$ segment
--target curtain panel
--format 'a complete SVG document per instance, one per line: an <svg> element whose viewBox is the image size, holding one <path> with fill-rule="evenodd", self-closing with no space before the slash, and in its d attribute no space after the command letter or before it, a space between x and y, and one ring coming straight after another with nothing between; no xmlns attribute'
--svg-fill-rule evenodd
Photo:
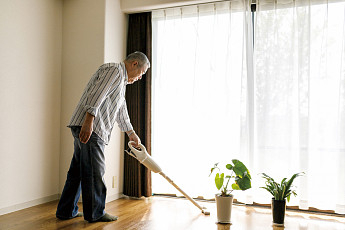
<svg viewBox="0 0 345 230"><path fill-rule="evenodd" d="M249 129L241 129L241 123L249 127L250 119L241 120L241 111L247 113L246 107L247 93L244 89L251 88L246 84L252 84L252 38L251 15L249 1L238 0L191 6L154 11L152 16L153 32L153 79L152 115L153 119L152 134L152 154L167 174L188 193L196 197L212 198L216 192L213 177L208 177L211 169L216 162L228 163L235 158L239 159L248 165L251 160L249 148L240 148L241 139L249 142ZM161 178L153 173L153 193L164 193L181 195ZM242 195L244 200L251 202L251 195L248 191L246 194L235 194L237 199ZM169 140L168 149L164 140ZM249 75L251 80L247 81Z"/></svg>
<svg viewBox="0 0 345 230"><path fill-rule="evenodd" d="M240 202L269 204L272 196L259 187L264 186L264 180L259 173L266 173L279 181L298 172L305 172L304 176L298 178L295 182L297 197L293 197L288 205L297 206L302 209L315 208L345 214L345 24L345 1L301 0L257 0L255 13L251 12L250 1L240 0L222 2L154 11L152 17L153 30L152 131L152 153L167 173L189 194L211 198L217 191L214 184L214 178L208 176L213 163L220 162L225 165L235 158L244 162L248 167L252 175L252 189L244 192L234 191L234 195ZM153 193L177 193L153 174ZM162 139L164 134L164 139L171 142L168 149Z"/></svg>
<svg viewBox="0 0 345 230"><path fill-rule="evenodd" d="M149 68L141 80L132 85L128 85L126 91L126 99L129 115L134 129L149 153L151 153L151 73L151 69ZM136 51L140 51L146 54L151 63L152 38L151 13L129 14L127 46L127 55ZM151 173L147 168L142 165L135 159L127 154L124 154L124 194L133 197L148 197L152 195L151 180ZM127 144L129 140L127 136L125 138L125 148L127 148Z"/></svg>
<svg viewBox="0 0 345 230"><path fill-rule="evenodd" d="M312 207L323 210L333 210L338 213L345 214L345 112L344 44L345 44L344 1L325 1L321 0L301 1L302 0L272 2L264 0L258 2L255 23L255 92L254 110L255 118L255 168L266 168L266 173L279 175L281 179L287 171L306 172L305 176L299 178L298 186L298 204L301 209ZM270 166L270 162L281 162L278 170ZM325 186L320 187L320 181L326 182Z"/></svg>

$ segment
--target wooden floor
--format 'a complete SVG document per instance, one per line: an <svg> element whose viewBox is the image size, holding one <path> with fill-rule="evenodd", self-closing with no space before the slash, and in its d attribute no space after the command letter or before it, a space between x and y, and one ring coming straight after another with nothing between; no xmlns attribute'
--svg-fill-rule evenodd
<svg viewBox="0 0 345 230"><path fill-rule="evenodd" d="M66 230L75 229L92 229L99 230L103 229L122 230L208 230L306 230L345 230L345 218L322 215L309 214L297 212L287 212L285 224L285 228L277 227L273 227L271 221L271 213L270 209L264 208L249 207L234 205L231 220L233 225L224 225L216 224L216 210L215 203L209 202L198 202L203 206L207 207L211 212L211 216L205 216L190 202L186 199L155 197L137 200L125 198L114 201L106 204L106 211L111 214L119 216L117 221L109 223L87 223L82 217L64 221L59 220L55 218L55 214L57 203L56 201L0 216L0 230L15 230L62 229Z"/></svg>

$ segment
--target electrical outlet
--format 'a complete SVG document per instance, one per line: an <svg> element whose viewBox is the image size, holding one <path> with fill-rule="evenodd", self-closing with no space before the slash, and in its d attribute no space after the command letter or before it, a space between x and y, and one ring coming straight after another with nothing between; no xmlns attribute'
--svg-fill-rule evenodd
<svg viewBox="0 0 345 230"><path fill-rule="evenodd" d="M112 188L117 188L117 176L113 176L112 179Z"/></svg>

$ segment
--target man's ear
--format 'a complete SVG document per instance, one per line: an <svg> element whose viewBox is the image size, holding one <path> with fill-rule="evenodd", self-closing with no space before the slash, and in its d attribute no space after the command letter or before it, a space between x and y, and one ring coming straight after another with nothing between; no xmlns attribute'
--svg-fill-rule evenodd
<svg viewBox="0 0 345 230"><path fill-rule="evenodd" d="M132 63L132 67L135 68L139 67L138 66L138 61L133 61Z"/></svg>

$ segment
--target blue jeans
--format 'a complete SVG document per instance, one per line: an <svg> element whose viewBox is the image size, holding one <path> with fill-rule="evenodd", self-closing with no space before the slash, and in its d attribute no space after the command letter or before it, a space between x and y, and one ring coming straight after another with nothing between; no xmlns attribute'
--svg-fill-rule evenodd
<svg viewBox="0 0 345 230"><path fill-rule="evenodd" d="M79 199L81 190L82 192L82 196L84 219L90 222L96 221L105 215L105 210L106 188L103 177L105 172L105 165L104 150L105 144L103 140L101 139L93 132L89 140L86 144L81 143L79 139L79 135L81 128L80 126L70 127L74 138L74 154L72 159L63 191L57 208L56 217L60 219L70 219L74 217L78 214L78 207L77 203Z"/></svg>

